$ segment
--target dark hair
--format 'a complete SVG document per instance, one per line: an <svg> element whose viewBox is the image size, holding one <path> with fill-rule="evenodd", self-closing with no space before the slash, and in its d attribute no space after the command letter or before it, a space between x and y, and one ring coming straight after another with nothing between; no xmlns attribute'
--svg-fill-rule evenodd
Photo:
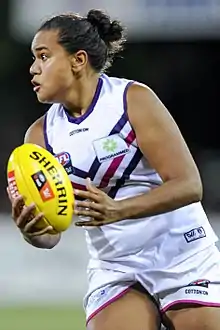
<svg viewBox="0 0 220 330"><path fill-rule="evenodd" d="M120 52L123 48L123 44L125 41L124 34L124 30L120 22L116 20L111 21L109 16L104 13L100 10L95 10L93 9L88 12L87 17L82 17L76 14L65 14L56 16L51 18L42 24L38 31L47 30L58 30L58 41L70 55L80 50L83 50L87 52L90 64L94 69L95 71L99 72L104 70L111 66L113 60L116 54Z"/></svg>

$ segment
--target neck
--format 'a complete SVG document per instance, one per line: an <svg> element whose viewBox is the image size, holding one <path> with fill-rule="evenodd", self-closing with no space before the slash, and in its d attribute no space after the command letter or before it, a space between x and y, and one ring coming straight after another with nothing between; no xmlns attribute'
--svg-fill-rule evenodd
<svg viewBox="0 0 220 330"><path fill-rule="evenodd" d="M69 114L74 117L78 117L82 115L86 112L93 100L96 90L99 78L99 74L94 74L89 77L88 76L79 78L76 85L71 90L64 103L63 102L64 107L68 110Z"/></svg>

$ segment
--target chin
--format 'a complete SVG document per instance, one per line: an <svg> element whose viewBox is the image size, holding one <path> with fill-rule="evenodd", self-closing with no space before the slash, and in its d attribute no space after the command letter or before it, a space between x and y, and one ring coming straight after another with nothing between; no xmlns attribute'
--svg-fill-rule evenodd
<svg viewBox="0 0 220 330"><path fill-rule="evenodd" d="M40 103L45 103L50 104L55 103L50 97L43 95L37 94L37 98Z"/></svg>

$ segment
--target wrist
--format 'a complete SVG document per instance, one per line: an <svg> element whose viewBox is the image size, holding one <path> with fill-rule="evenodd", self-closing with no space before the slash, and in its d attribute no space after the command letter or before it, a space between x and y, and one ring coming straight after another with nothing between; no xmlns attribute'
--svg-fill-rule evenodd
<svg viewBox="0 0 220 330"><path fill-rule="evenodd" d="M124 200L119 200L115 202L119 205L117 207L117 211L118 215L117 216L118 220L124 220L129 218L128 206L127 199L122 199Z"/></svg>
<svg viewBox="0 0 220 330"><path fill-rule="evenodd" d="M145 204L141 201L143 197L142 196L144 195L139 195L141 196L132 197L123 199L118 201L118 207L119 211L118 211L120 219L120 220L131 219L136 219L144 216L144 212Z"/></svg>

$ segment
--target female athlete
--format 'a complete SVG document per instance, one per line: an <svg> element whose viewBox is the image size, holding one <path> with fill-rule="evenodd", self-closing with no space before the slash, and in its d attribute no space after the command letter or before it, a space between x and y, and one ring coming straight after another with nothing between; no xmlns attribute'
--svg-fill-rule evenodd
<svg viewBox="0 0 220 330"><path fill-rule="evenodd" d="M68 173L74 187L77 200L75 213L77 217L76 225L84 227L90 258L88 269L89 287L84 302L87 318L87 329L92 330L158 330L162 322L171 329L182 330L220 330L220 261L219 252L215 245L217 238L211 227L200 202L202 197L202 186L198 170L176 124L166 108L150 88L137 82L124 79L109 77L103 73L121 49L124 41L124 31L119 21L111 21L109 17L99 10L90 10L86 18L74 14L60 15L47 20L36 33L32 43L34 61L30 69L34 90L40 102L53 104L45 115L32 124L25 136L25 143L34 143L46 148L58 158L64 153L69 156ZM40 248L51 248L59 242L61 235L50 235L47 228L39 232L34 227L43 215L33 216L35 205L24 207L23 196L12 200L12 216L24 237L30 244Z"/></svg>

